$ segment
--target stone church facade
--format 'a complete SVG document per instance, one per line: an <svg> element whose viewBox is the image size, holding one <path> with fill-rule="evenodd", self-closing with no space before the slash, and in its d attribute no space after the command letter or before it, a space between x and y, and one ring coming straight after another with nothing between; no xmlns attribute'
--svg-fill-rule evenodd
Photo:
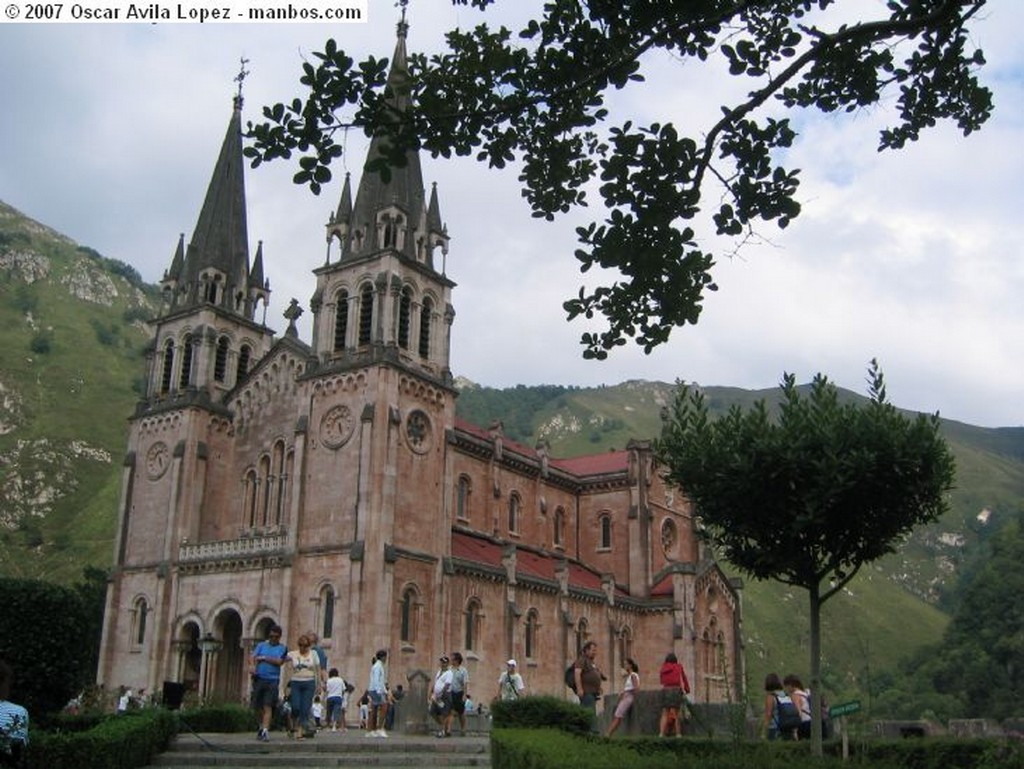
<svg viewBox="0 0 1024 769"><path fill-rule="evenodd" d="M364 688L373 651L387 648L392 685L433 666L440 652L463 651L476 700L491 700L506 658L517 658L530 692L569 696L561 675L584 641L595 639L610 692L620 688L619 664L627 655L638 660L650 686L667 651L680 656L699 702L741 701L743 682L739 583L727 577L697 540L691 507L683 494L663 483L648 442L634 441L622 450L562 459L507 439L498 424L484 428L457 419L449 346L454 282L444 272L448 241L436 188L426 193L416 152L387 179L365 172L354 195L348 178L326 233L338 255L314 271L312 342L299 340L296 303L284 314L291 324L279 339L257 316L270 295L261 243L249 261L239 96L191 242L180 240L163 282L166 298L148 355L147 390L130 421L113 570L108 593L98 681L157 692L165 681L179 682L206 699L245 702L247 694L246 656L272 623L281 624L290 647L301 632L316 630L333 666ZM389 79L394 105L404 107L405 24L401 24ZM382 151L374 138L369 160Z"/></svg>

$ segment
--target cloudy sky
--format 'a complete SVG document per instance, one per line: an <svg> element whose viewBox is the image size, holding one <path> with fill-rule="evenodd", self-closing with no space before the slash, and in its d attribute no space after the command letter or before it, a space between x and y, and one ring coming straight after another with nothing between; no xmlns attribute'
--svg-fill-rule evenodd
<svg viewBox="0 0 1024 769"><path fill-rule="evenodd" d="M578 216L546 223L531 218L511 171L493 172L468 160L423 160L426 184L436 181L452 242L446 270L454 281L453 372L489 386L548 383L586 386L641 379L759 388L774 387L787 370L805 382L820 370L841 385L864 393L867 362L877 356L886 374L890 398L898 405L984 426L1024 426L1024 45L1024 2L993 0L975 27L975 40L988 56L983 78L996 94L996 114L983 131L964 140L953 127L941 127L901 154L875 152L884 109L836 117L800 115L801 136L790 164L803 169L802 214L786 232L764 227L761 241L719 261L714 274L721 291L709 296L699 325L675 331L672 342L648 356L631 344L603 362L582 361L578 339L585 326L566 323L561 306L589 276L579 275L573 255ZM391 0L370 0L366 24L200 24L0 25L3 116L0 120L0 199L104 255L129 263L155 283L169 263L180 232L191 235L230 113L240 56L250 60L245 88L245 117L257 120L261 106L299 96L300 63L332 36L353 56L391 56L397 12ZM354 134L331 186L319 198L290 182L292 167L274 163L247 174L250 244L262 240L273 295L267 323L283 332L281 313L293 296L306 306L314 285L311 271L325 260L324 222L336 205L344 170L358 177L366 143ZM638 122L706 120L737 86L728 78L657 55L647 62L648 84L618 97L615 107ZM441 48L444 29L478 24L479 12L441 0L412 0L409 50L431 52ZM520 0L487 17L513 23L536 3ZM881 2L865 0L864 6L877 12Z"/></svg>

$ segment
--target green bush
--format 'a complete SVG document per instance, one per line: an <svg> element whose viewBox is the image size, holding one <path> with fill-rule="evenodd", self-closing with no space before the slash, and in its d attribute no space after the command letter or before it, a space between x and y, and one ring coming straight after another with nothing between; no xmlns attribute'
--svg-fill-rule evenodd
<svg viewBox="0 0 1024 769"><path fill-rule="evenodd" d="M492 708L493 727L497 728L524 729L551 727L572 733L588 734L594 731L596 720L592 712L573 703L550 696L527 696L514 701L496 701Z"/></svg>
<svg viewBox="0 0 1024 769"><path fill-rule="evenodd" d="M53 733L33 731L27 754L26 769L135 769L148 765L156 754L166 749L171 738L177 733L178 723L174 713L160 708L149 708L106 718L87 731Z"/></svg>
<svg viewBox="0 0 1024 769"><path fill-rule="evenodd" d="M629 749L626 740L610 742L601 738L589 738L550 728L533 729L493 729L491 735L491 764L494 769L672 769L679 766L678 759L670 752L653 753L641 755Z"/></svg>
<svg viewBox="0 0 1024 769"><path fill-rule="evenodd" d="M257 722L255 710L239 705L217 705L188 709L180 712L181 731L232 733L254 731L257 727Z"/></svg>

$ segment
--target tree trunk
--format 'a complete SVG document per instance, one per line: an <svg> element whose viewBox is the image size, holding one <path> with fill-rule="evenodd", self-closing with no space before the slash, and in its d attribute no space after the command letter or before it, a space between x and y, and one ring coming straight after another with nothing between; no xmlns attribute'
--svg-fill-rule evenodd
<svg viewBox="0 0 1024 769"><path fill-rule="evenodd" d="M822 693L820 672L821 650L820 617L821 605L819 585L817 583L809 588L810 652L811 732L811 754L820 758L823 754L822 743L821 700Z"/></svg>

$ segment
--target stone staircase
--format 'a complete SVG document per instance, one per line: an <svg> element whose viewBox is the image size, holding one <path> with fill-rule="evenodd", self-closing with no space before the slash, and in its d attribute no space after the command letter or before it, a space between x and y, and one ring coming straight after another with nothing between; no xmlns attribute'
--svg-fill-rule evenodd
<svg viewBox="0 0 1024 769"><path fill-rule="evenodd" d="M181 733L172 743L167 751L157 756L148 769L160 767L187 767L191 769L247 769L300 767L304 769L326 769L330 767L371 767L378 769L449 767L453 769L490 769L489 738L485 735L453 736L449 738L394 733L384 739L366 737L362 730L350 730L345 733L321 731L315 738L295 741L278 732L272 733L270 742L258 742L253 734L199 734Z"/></svg>

